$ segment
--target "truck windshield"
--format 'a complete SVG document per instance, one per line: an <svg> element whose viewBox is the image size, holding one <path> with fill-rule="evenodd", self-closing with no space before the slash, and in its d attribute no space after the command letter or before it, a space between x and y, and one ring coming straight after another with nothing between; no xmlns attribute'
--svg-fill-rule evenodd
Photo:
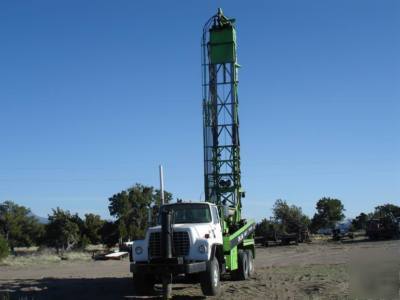
<svg viewBox="0 0 400 300"><path fill-rule="evenodd" d="M207 223L211 222L211 214L210 210L209 205L205 204L175 204L171 205L163 206L162 210L167 209L165 208L171 209L174 213L173 219L173 223L177 224L192 223ZM161 213L159 219L159 224L161 224L160 219Z"/></svg>

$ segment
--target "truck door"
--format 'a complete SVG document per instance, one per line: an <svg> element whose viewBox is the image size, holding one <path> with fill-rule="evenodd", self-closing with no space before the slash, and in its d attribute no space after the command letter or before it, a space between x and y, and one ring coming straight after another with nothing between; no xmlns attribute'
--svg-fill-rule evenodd
<svg viewBox="0 0 400 300"><path fill-rule="evenodd" d="M216 206L213 206L211 207L212 211L212 216L213 222L212 227L213 237L218 244L222 244L222 229L219 216L218 210Z"/></svg>

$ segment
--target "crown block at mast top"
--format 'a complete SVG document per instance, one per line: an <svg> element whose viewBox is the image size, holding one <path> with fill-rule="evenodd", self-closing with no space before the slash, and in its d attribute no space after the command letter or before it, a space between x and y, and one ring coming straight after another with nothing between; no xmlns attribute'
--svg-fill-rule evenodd
<svg viewBox="0 0 400 300"><path fill-rule="evenodd" d="M211 64L236 63L237 58L236 53L236 31L234 27L235 19L229 19L224 16L221 8L219 8L217 14L209 31L210 35L209 39L210 61Z"/></svg>

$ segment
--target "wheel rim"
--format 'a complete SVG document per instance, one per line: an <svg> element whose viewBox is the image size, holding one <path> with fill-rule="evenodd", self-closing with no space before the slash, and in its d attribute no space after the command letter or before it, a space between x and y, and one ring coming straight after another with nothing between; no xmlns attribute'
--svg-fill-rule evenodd
<svg viewBox="0 0 400 300"><path fill-rule="evenodd" d="M218 276L218 270L219 269L215 268L213 274L213 282L215 287L219 286L218 285L218 279L219 281Z"/></svg>

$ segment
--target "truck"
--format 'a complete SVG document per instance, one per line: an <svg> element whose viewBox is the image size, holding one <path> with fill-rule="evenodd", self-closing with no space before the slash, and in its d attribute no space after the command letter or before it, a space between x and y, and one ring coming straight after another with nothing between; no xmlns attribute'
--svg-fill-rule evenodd
<svg viewBox="0 0 400 300"><path fill-rule="evenodd" d="M227 18L219 8L217 13L209 19L203 27L202 44L203 127L204 179L204 202L188 202L164 203L160 206L156 226L148 228L144 239L134 241L132 247L130 270L133 275L134 286L137 294L151 294L155 283L161 282L163 296L166 300L171 297L171 286L176 276L184 276L199 281L204 295L211 296L220 294L220 279L222 274L229 274L234 280L246 280L254 273L255 246L254 239L255 221L242 218L242 201L245 196L241 183L238 105L238 80L237 43L235 19Z"/></svg>
<svg viewBox="0 0 400 300"><path fill-rule="evenodd" d="M162 205L158 225L148 229L145 239L134 241L132 249L134 261L131 265L136 292L143 295L152 294L154 283L163 282L163 292L171 293L165 285L170 284L174 276L183 275L188 276L196 274L204 295L218 295L220 291L220 275L230 270L234 280L246 280L254 273L254 243L252 239L246 238L253 229L252 223L246 225L233 236L226 236L224 245L223 226L217 205L207 202L179 202Z"/></svg>

